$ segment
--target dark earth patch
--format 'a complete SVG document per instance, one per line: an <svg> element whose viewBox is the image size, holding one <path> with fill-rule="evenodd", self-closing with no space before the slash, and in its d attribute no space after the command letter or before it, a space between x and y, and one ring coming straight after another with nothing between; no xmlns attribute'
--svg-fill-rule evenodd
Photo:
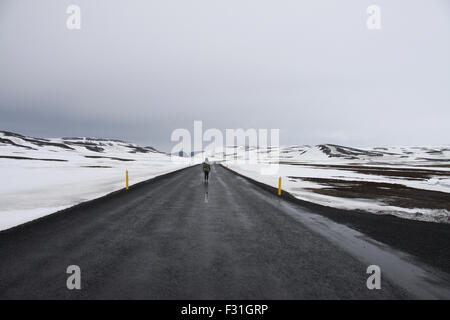
<svg viewBox="0 0 450 320"><path fill-rule="evenodd" d="M290 177L288 178L314 182L326 186L325 188L305 188L316 193L335 197L346 198L356 198L380 200L391 205L406 208L444 209L450 211L450 194L443 192L419 189L408 187L404 185L398 184L383 183L363 181L352 181L336 179L331 179L307 177Z"/></svg>
<svg viewBox="0 0 450 320"><path fill-rule="evenodd" d="M280 162L280 164L298 165L302 166L313 167L320 167L332 169L352 171L357 173L381 176L387 176L397 178L401 178L415 180L424 180L429 179L435 176L446 177L450 177L450 172L448 171L427 169L404 168L382 167L377 166L349 165L339 165L317 164L289 163L291 162Z"/></svg>
<svg viewBox="0 0 450 320"><path fill-rule="evenodd" d="M103 159L107 159L121 161L136 161L133 159L128 159L113 157L96 156L89 156L85 155L86 158Z"/></svg>
<svg viewBox="0 0 450 320"><path fill-rule="evenodd" d="M84 168L111 168L113 167L107 166L96 165L92 165L90 166L81 166Z"/></svg>
<svg viewBox="0 0 450 320"><path fill-rule="evenodd" d="M0 156L0 158L8 159L25 160L29 160L46 161L51 161L62 162L66 162L69 160L57 159L51 159L33 158L17 156Z"/></svg>

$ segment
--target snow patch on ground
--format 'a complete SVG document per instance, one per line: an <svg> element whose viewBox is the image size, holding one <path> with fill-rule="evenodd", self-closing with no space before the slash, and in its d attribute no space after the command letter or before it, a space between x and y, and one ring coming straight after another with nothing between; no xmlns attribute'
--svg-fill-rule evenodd
<svg viewBox="0 0 450 320"><path fill-rule="evenodd" d="M0 230L4 230L41 217L86 201L92 200L125 187L125 171L129 171L129 184L132 185L151 178L192 165L191 159L173 158L166 154L143 149L136 145L112 140L79 138L75 139L38 139L37 143L60 143L70 148L47 145L40 146L35 143L24 140L30 137L21 138L0 132L0 137L12 141L19 146L6 143L0 143L0 175L2 179L0 186ZM52 161L13 159L4 157L23 157L35 159L53 159L65 161ZM104 151L91 151L100 148ZM34 149L24 148L20 146L26 146Z"/></svg>
<svg viewBox="0 0 450 320"><path fill-rule="evenodd" d="M450 148L445 146L433 147L403 147L355 149L331 145L311 146L298 146L282 147L278 149L257 149L258 155L257 161L250 162L247 154L238 148L225 148L226 151L210 155L215 160L240 174L276 188L278 184L278 178L282 177L282 189L290 193L299 199L323 205L342 209L361 210L377 214L389 214L404 218L425 221L450 223L450 213L448 209L450 205ZM411 207L390 205L385 198L351 198L343 196L331 196L314 191L334 187L330 184L307 181L308 177L319 181L377 183L383 188L389 190L389 186L403 186L420 191L447 193L449 201L440 205L444 208ZM268 163L277 163L281 163L275 175L263 175L261 169ZM412 177L402 176L403 171L413 175ZM399 176L392 175L392 171L399 172ZM366 171L369 169L374 169L377 173ZM411 201L417 200L411 194ZM426 178L420 177L425 174ZM417 172L418 176L413 176Z"/></svg>

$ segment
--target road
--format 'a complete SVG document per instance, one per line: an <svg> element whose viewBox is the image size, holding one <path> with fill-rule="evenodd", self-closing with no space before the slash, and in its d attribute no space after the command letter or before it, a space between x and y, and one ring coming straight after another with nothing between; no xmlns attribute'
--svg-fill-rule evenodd
<svg viewBox="0 0 450 320"><path fill-rule="evenodd" d="M79 299L301 299L393 299L416 298L449 298L448 275L417 264L406 255L370 239L354 230L334 222L298 204L288 202L218 165L213 165L209 184L204 184L200 166L189 168L99 201L95 201L0 234L0 298ZM380 265L382 276L381 290L369 290L366 285L368 264ZM66 268L70 265L78 265L81 269L81 290L68 290Z"/></svg>

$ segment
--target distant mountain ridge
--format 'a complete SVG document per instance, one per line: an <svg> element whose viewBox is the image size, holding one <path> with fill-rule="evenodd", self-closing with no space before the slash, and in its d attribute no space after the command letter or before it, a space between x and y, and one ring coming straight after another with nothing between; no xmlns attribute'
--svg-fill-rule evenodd
<svg viewBox="0 0 450 320"><path fill-rule="evenodd" d="M43 147L53 148L57 148L74 151L78 148L84 148L89 151L101 153L111 151L119 151L133 153L158 153L165 154L162 152L153 147L148 146L144 147L131 143L116 139L111 139L87 137L75 137L53 138L40 138L32 137L8 131L0 131L0 145L7 145L30 150L38 150Z"/></svg>
<svg viewBox="0 0 450 320"><path fill-rule="evenodd" d="M224 160L241 159L251 153L256 153L260 159L265 157L270 161L276 160L284 162L333 161L367 161L371 162L396 161L435 161L444 163L450 161L450 146L384 147L374 147L360 148L350 147L334 144L320 144L315 146L305 145L299 145L275 147L228 146L211 151L195 152L187 152L183 151L172 155L187 158L193 157L202 158L208 158L219 161ZM143 146L117 139L86 137L42 138L38 138L7 131L0 131L0 147L7 146L13 148L10 152L21 154L31 151L37 153L41 151L54 153L58 151L77 152L90 157L99 154L142 155L160 154L170 156L170 154L162 152L151 146Z"/></svg>
<svg viewBox="0 0 450 320"><path fill-rule="evenodd" d="M203 157L210 157L218 160L223 159L230 160L233 158L239 159L243 157L247 157L252 152L257 154L259 158L265 158L269 161L277 160L287 162L297 162L322 161L327 162L342 161L346 162L357 161L380 162L389 161L401 162L422 161L450 162L450 146L426 147L374 147L356 148L333 144L320 144L315 146L303 145L272 147L243 147L229 146L212 153L205 152Z"/></svg>

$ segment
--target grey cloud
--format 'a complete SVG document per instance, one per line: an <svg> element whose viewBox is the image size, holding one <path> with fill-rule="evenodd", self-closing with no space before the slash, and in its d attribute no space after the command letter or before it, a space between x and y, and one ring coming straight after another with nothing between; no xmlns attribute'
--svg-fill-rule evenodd
<svg viewBox="0 0 450 320"><path fill-rule="evenodd" d="M446 0L418 1L376 1L382 10L382 31L369 31L366 27L366 9L373 1L260 1L213 1L209 0L137 1L75 0L3 1L0 7L0 128L44 136L89 135L127 139L168 149L171 130L181 127L191 128L194 120L203 120L205 128L280 128L282 144L311 144L328 142L353 145L448 144L450 111L450 9ZM82 8L82 31L68 31L65 26L67 5L76 3Z"/></svg>

